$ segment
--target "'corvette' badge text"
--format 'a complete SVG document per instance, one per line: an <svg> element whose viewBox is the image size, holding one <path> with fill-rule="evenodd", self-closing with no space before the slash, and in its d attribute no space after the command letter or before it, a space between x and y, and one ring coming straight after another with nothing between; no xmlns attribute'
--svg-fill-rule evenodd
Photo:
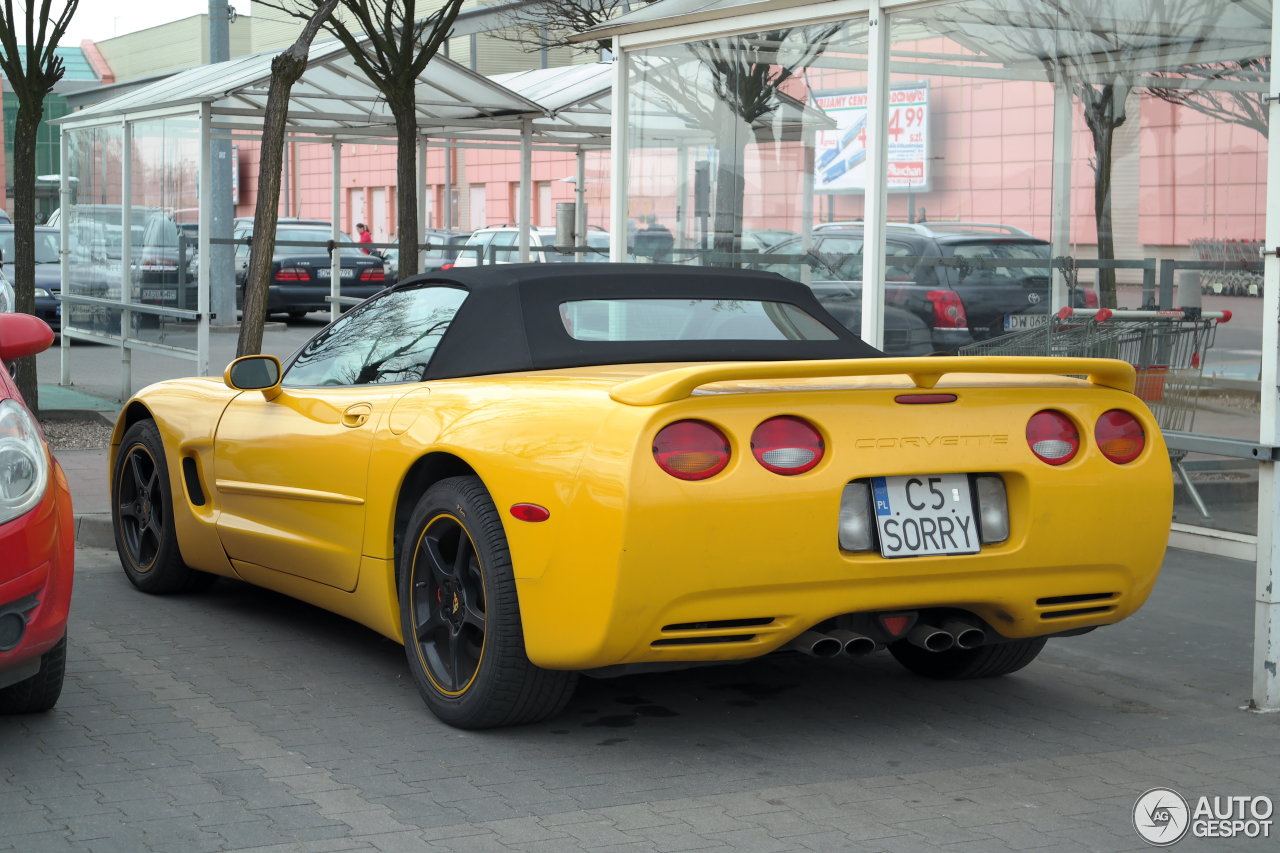
<svg viewBox="0 0 1280 853"><path fill-rule="evenodd" d="M874 437L857 438L854 445L861 449L927 448L936 447L971 447L1007 445L1009 441L1009 434L977 434L961 435L950 435L916 436Z"/></svg>

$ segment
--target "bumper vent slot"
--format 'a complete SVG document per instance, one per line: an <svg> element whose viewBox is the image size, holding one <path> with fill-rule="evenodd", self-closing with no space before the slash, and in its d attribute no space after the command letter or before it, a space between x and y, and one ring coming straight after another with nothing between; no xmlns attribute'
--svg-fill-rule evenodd
<svg viewBox="0 0 1280 853"><path fill-rule="evenodd" d="M744 642L750 641L755 638L755 634L737 634L733 635L713 635L678 638L666 638L655 640L651 643L651 647L694 646Z"/></svg>
<svg viewBox="0 0 1280 853"><path fill-rule="evenodd" d="M1099 613L1103 613L1111 611L1116 608L1112 605L1078 608L1073 609L1049 611L1041 613L1040 618L1043 620L1050 620L1081 616Z"/></svg>
<svg viewBox="0 0 1280 853"><path fill-rule="evenodd" d="M662 632L675 631L713 631L760 627L770 624L774 621L773 617L752 618L671 624L662 628Z"/></svg>
<svg viewBox="0 0 1280 853"><path fill-rule="evenodd" d="M1111 592L1095 593L1048 597L1037 600L1037 605L1044 606L1054 606L1086 603L1107 600L1115 597L1117 593Z"/></svg>

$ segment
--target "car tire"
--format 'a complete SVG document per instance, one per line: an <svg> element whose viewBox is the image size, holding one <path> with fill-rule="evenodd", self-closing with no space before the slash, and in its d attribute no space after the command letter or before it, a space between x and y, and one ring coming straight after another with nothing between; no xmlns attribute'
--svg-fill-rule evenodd
<svg viewBox="0 0 1280 853"><path fill-rule="evenodd" d="M0 715L38 713L48 711L54 707L61 693L64 681L67 641L65 633L57 644L42 656L40 670L35 675L0 690Z"/></svg>
<svg viewBox="0 0 1280 853"><path fill-rule="evenodd" d="M301 320L305 318L308 312L301 310L288 310L287 315L290 320Z"/></svg>
<svg viewBox="0 0 1280 853"><path fill-rule="evenodd" d="M125 432L116 459L111 483L113 531L119 557L128 579L139 590L153 594L164 594L202 589L215 581L217 576L191 569L182 561L173 518L172 493L163 443L154 421L144 420L134 424Z"/></svg>
<svg viewBox="0 0 1280 853"><path fill-rule="evenodd" d="M1046 637L1013 640L971 649L954 649L938 652L930 652L902 640L889 646L890 653L906 669L916 675L941 680L953 680L998 677L1018 671L1032 662L1046 645Z"/></svg>
<svg viewBox="0 0 1280 853"><path fill-rule="evenodd" d="M527 658L509 549L496 507L479 477L468 476L446 479L427 489L410 516L397 569L402 629L408 663L419 692L432 712L447 724L467 730L532 723L553 716L565 707L576 685L577 673L541 669Z"/></svg>

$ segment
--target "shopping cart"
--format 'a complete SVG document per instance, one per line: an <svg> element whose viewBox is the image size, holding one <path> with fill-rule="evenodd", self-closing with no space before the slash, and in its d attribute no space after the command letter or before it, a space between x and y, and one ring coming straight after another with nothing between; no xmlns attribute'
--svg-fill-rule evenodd
<svg viewBox="0 0 1280 853"><path fill-rule="evenodd" d="M1117 358L1132 364L1137 372L1135 394L1149 406L1161 430L1192 431L1207 351L1213 344L1218 323L1230 321L1231 311L1072 309L1066 306L1043 325L974 343L960 348L961 355L1007 355ZM1185 451L1170 451L1172 466L1204 519L1211 518L1207 507L1192 482L1184 465Z"/></svg>

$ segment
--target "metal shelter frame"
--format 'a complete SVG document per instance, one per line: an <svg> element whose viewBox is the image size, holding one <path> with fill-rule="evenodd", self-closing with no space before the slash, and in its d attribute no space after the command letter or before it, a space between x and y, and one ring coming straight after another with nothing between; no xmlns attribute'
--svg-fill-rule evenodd
<svg viewBox="0 0 1280 853"><path fill-rule="evenodd" d="M708 39L818 23L865 20L868 31L865 64L842 59L842 67L859 67L867 73L867 147L864 234L862 338L882 343L887 205L887 128L890 73L1042 81L1054 86L1052 223L1052 256L1068 257L1072 175L1073 81L1091 81L1123 67L1136 84L1189 89L1217 85L1265 95L1270 127L1280 126L1280 78L1215 82L1160 75L1185 64L1275 55L1280 43L1280 0L1241 0L1208 31L1176 32L1160 20L1125 24L1120 7L1112 7L1110 28L1071 27L1089 22L1069 12L1058 17L1018 15L1023 4L990 0L985 17L974 15L974 4L957 0L661 0L588 31L580 40L613 37L616 60L611 228L615 231L625 223L628 200L628 139L631 82L628 65L635 52ZM1263 313L1261 429L1256 444L1174 433L1166 437L1171 447L1259 459L1260 479L1256 544L1208 529L1174 524L1171 541L1179 546L1256 561L1257 580L1252 708L1280 712L1280 476L1275 461L1280 458L1280 184L1280 134L1269 136ZM923 37L947 36L967 53L895 53L889 43L890 16L927 8L928 14L910 24ZM1067 281L1061 270L1054 278L1052 311L1063 306ZM1010 27L1019 33L1016 45L1006 38ZM1071 40L1057 37L1063 28L1071 28Z"/></svg>
<svg viewBox="0 0 1280 853"><path fill-rule="evenodd" d="M532 154L534 150L572 151L578 155L578 202L583 211L585 152L609 149L610 67L598 64L536 71L487 79L442 56L436 56L420 76L417 86L419 219L425 218L426 157L429 147L518 149L521 153L518 213L520 260L530 258L532 206ZM260 136L274 51L187 70L61 118L63 164L71 163L68 139L76 131L105 128L122 130L124 151L132 151L134 125L166 118L196 118L199 122L200 163L209 163L214 139ZM307 69L291 90L287 127L290 142L332 145L332 240L339 240L341 155L343 144L396 144L393 116L375 86L365 78L340 42L333 40L311 46ZM198 240L197 304L193 310L136 303L126 291L132 262L129 238L121 238L121 293L118 300L63 293L64 304L119 310L122 320L119 334L64 325L61 384L72 384L69 347L74 338L116 345L121 351L121 400L132 394L131 352L138 350L193 360L198 374L209 373L211 238L208 228L200 226ZM129 333L131 314L148 314L195 322L194 343L188 346L146 340ZM211 169L199 170L199 224L211 222ZM131 156L121 161L121 216L131 211ZM69 216L62 216L63 278L71 281ZM331 312L335 319L340 310L338 249L333 252ZM61 205L70 210L73 197L71 169L63 168Z"/></svg>

